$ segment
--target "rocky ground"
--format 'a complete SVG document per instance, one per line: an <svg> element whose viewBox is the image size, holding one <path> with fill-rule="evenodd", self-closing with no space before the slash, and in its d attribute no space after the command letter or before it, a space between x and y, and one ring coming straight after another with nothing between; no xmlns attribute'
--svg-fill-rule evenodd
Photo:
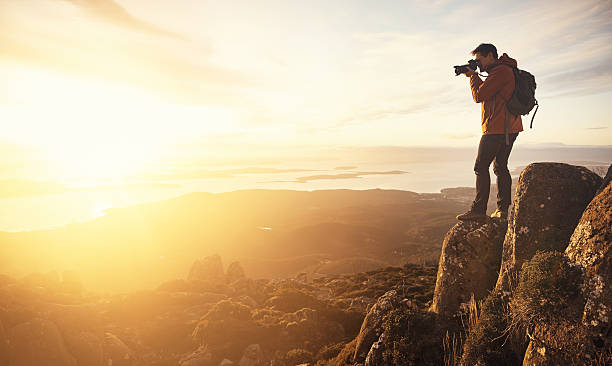
<svg viewBox="0 0 612 366"><path fill-rule="evenodd" d="M333 358L347 342L357 335L367 310L387 291L394 290L420 308L425 308L432 297L436 267L413 265L394 267L351 275L326 276L310 279L305 275L283 280L254 280L246 277L239 263L233 262L224 270L220 256L211 256L194 262L186 277L162 283L156 290L135 292L108 297L95 296L86 291L72 273L63 273L61 277L56 273L36 274L19 279L3 276L0 280L0 365L87 365L178 365L182 366L213 365L292 365Z"/></svg>

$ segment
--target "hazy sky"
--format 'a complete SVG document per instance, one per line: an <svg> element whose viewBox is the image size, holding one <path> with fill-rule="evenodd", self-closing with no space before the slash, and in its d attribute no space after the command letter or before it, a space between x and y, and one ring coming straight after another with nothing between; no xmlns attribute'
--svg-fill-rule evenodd
<svg viewBox="0 0 612 366"><path fill-rule="evenodd" d="M557 142L574 145L611 145L612 135L612 1L511 1L493 4L481 1L319 1L89 0L0 0L0 150L14 153L0 157L0 169L8 169L18 154L25 157L31 149L42 149L57 170L127 171L137 164L141 168L179 144L201 152L256 154L258 148L289 151L298 146L394 145L399 146L474 146L480 135L480 107L472 101L467 77L454 75L452 66L469 60L471 50L481 42L491 42L518 61L519 66L535 74L538 85L536 95L541 105L531 131L525 116L521 143Z"/></svg>

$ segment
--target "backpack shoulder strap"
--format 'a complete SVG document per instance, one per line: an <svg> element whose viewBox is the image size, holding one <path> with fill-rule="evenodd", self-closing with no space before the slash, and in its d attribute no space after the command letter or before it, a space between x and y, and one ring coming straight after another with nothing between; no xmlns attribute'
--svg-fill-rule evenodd
<svg viewBox="0 0 612 366"><path fill-rule="evenodd" d="M534 128L533 127L533 122L535 115L536 114L539 107L539 105L537 101L538 100L535 100L535 104L536 108L532 116L531 122L530 125L530 129Z"/></svg>

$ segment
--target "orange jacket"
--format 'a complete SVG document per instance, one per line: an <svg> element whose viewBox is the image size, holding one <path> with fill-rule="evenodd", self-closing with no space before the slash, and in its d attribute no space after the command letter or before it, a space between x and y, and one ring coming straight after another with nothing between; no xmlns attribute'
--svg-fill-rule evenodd
<svg viewBox="0 0 612 366"><path fill-rule="evenodd" d="M517 67L517 62L505 53L492 65L487 68L488 76L484 82L475 72L470 77L470 84L473 98L476 103L481 103L481 122L483 134L505 134L505 124L506 102L511 96L515 87L514 75L511 67L504 66L507 65ZM509 133L514 133L523 131L522 121L520 115L516 116L508 112L509 122Z"/></svg>

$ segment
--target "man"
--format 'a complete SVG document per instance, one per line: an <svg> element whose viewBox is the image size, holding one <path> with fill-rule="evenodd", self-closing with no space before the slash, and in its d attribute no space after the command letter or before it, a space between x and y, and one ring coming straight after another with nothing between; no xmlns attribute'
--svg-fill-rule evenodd
<svg viewBox="0 0 612 366"><path fill-rule="evenodd" d="M482 43L471 52L481 69L489 74L484 82L473 69L469 68L465 75L469 77L472 94L474 101L481 104L481 117L482 135L474 168L476 176L476 197L470 209L466 213L456 216L460 220L479 220L485 218L490 189L490 179L489 170L490 164L494 162L494 172L497 177L497 210L490 216L496 218L507 219L508 211L511 201L511 178L507 165L512 146L518 135L523 130L521 117L513 115L507 111L506 104L514 90L515 85L513 69L508 66L517 67L517 62L505 53L498 58L496 46Z"/></svg>

